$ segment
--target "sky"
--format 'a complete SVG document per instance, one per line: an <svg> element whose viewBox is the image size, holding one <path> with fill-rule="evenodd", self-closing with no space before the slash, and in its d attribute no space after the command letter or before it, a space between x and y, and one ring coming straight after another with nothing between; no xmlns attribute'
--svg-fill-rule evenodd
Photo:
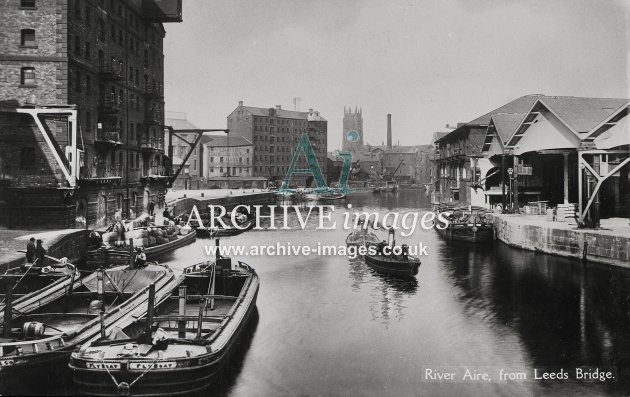
<svg viewBox="0 0 630 397"><path fill-rule="evenodd" d="M364 123L364 143L380 144L386 139L386 114L391 113L393 142L403 145L428 144L434 131L448 131L445 125L469 121L522 95L533 94L629 98L630 0L357 0L184 0L183 22L165 24L165 92L166 110L186 113L188 120L200 128L226 128L226 118L242 100L245 105L267 108L281 105L283 109L294 109L293 98L299 98L299 110L317 109L328 121L328 151L341 148L344 106L362 107Z"/></svg>

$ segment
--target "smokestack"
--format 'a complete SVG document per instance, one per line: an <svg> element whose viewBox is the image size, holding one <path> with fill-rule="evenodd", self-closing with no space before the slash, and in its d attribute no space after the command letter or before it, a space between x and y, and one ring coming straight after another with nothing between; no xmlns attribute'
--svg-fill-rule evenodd
<svg viewBox="0 0 630 397"><path fill-rule="evenodd" d="M391 120L391 114L387 114L387 148L391 148L392 146L392 139Z"/></svg>

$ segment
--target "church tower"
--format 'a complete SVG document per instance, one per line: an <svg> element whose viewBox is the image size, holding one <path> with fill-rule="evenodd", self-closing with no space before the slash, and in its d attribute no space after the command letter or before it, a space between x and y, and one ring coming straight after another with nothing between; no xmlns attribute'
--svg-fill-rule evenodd
<svg viewBox="0 0 630 397"><path fill-rule="evenodd" d="M362 109L355 107L354 112L350 107L346 109L344 106L343 131L343 142L342 149L345 151L349 151L353 152L361 150L363 146L363 128Z"/></svg>

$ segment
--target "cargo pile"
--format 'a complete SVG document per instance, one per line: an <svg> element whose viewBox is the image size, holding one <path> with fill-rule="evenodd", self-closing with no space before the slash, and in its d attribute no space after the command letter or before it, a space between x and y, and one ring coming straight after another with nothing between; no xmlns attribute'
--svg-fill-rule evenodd
<svg viewBox="0 0 630 397"><path fill-rule="evenodd" d="M179 234L184 235L191 231L189 228L181 227L177 225L172 221L165 222L164 226L156 226L153 222L153 218L144 214L133 220L125 223L118 222L112 227L112 231L106 232L102 234L102 242L107 247L128 247L130 239L134 247L142 247L146 248L167 243L176 240Z"/></svg>

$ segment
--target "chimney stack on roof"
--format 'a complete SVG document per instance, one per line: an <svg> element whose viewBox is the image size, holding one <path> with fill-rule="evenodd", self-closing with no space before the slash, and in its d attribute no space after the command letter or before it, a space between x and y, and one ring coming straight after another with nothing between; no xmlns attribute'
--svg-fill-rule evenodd
<svg viewBox="0 0 630 397"><path fill-rule="evenodd" d="M276 109L280 110L281 109L281 105L276 105Z"/></svg>
<svg viewBox="0 0 630 397"><path fill-rule="evenodd" d="M391 120L391 114L387 114L387 148L391 148L392 146L392 139Z"/></svg>
<svg viewBox="0 0 630 397"><path fill-rule="evenodd" d="M242 100L238 102L239 107L240 106L243 106L243 101Z"/></svg>

